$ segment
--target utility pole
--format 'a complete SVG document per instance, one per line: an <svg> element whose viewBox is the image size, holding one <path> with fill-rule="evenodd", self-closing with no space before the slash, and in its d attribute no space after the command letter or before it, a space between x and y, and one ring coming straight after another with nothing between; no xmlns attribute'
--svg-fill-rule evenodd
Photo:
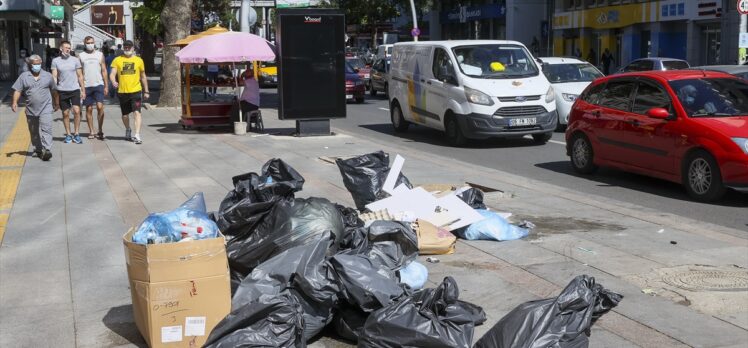
<svg viewBox="0 0 748 348"><path fill-rule="evenodd" d="M739 36L738 40L739 44L742 41L740 36L748 35L747 33L748 31L748 15L744 14L740 14ZM746 61L746 47L739 47L738 62L739 65L743 65Z"/></svg>
<svg viewBox="0 0 748 348"><path fill-rule="evenodd" d="M414 2L414 0L410 0L410 4L412 13L413 23L413 28L412 32L415 33L419 33L417 19L416 10ZM414 41L418 41L418 35L413 35Z"/></svg>

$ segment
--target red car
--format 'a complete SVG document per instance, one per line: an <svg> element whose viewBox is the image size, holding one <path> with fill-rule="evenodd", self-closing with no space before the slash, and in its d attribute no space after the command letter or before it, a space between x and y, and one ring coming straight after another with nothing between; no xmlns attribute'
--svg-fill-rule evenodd
<svg viewBox="0 0 748 348"><path fill-rule="evenodd" d="M567 154L575 171L584 174L592 173L598 166L607 166L683 184L691 197L701 201L718 200L728 187L744 193L748 192L748 82L720 72L680 70L627 73L598 79L588 86L573 105L566 134Z"/></svg>
<svg viewBox="0 0 748 348"><path fill-rule="evenodd" d="M345 80L346 100L354 100L358 103L364 103L364 96L366 89L364 83L356 72L346 61L345 66Z"/></svg>

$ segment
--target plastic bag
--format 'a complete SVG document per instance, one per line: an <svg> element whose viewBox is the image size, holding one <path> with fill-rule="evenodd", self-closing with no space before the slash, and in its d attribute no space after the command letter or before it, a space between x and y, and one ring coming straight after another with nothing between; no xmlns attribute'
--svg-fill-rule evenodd
<svg viewBox="0 0 748 348"><path fill-rule="evenodd" d="M340 253L352 255L353 254L365 255L376 264L385 266L389 270L395 271L403 267L414 260L418 254L418 242L415 232L410 228L409 224L396 221L374 221L368 228L348 229L341 240Z"/></svg>
<svg viewBox="0 0 748 348"><path fill-rule="evenodd" d="M197 192L191 198L186 201L176 209L168 212L154 213L149 214L146 218L140 225L132 237L133 242L141 244L152 244L178 242L182 240L189 239L195 240L218 237L218 226L209 217L206 212L204 197L202 192Z"/></svg>
<svg viewBox="0 0 748 348"><path fill-rule="evenodd" d="M228 240L237 237L241 238L252 232L256 226L269 212L277 201L294 199L294 192L301 191L305 179L291 167L280 159L271 159L263 165L261 175L254 173L248 173L236 176L232 178L234 189L228 193L221 203L217 212L212 213L212 217Z"/></svg>
<svg viewBox="0 0 748 348"><path fill-rule="evenodd" d="M265 261L295 246L304 245L317 236L327 231L333 232L336 242L343 231L343 219L338 209L325 198L297 199L290 201L279 201L256 228L244 238L236 237L228 242L227 251L233 284L236 285L256 267Z"/></svg>
<svg viewBox="0 0 748 348"><path fill-rule="evenodd" d="M389 196L386 192L382 191L382 187L390 170L389 165L389 155L382 151L375 152L348 159L337 159L336 163L341 173L345 187L351 194L357 208L362 211L364 210L366 205ZM409 188L413 187L404 175L400 174L394 187L404 184Z"/></svg>
<svg viewBox="0 0 748 348"><path fill-rule="evenodd" d="M387 305L405 293L403 288L399 285L399 281L395 272L384 267L376 261L362 255L355 255L337 254L330 259L330 263L337 274L342 288L340 296L350 304L365 312L371 312Z"/></svg>
<svg viewBox="0 0 748 348"><path fill-rule="evenodd" d="M423 288L428 278L428 269L424 265L414 261L398 271L401 283L407 284L411 289L415 290L419 290Z"/></svg>
<svg viewBox="0 0 748 348"><path fill-rule="evenodd" d="M301 307L304 320L304 339L310 339L319 333L333 319L333 309L340 289L335 275L326 259L328 250L334 245L334 235L329 231L320 235L309 244L295 247L287 250L256 267L239 285L232 299L232 309L236 310L250 303L266 298L277 296L282 294L294 297Z"/></svg>
<svg viewBox="0 0 748 348"><path fill-rule="evenodd" d="M235 309L215 326L203 347L210 348L259 347L306 347L306 341L303 334L304 322L301 306L293 296L284 295L269 297L264 297Z"/></svg>
<svg viewBox="0 0 748 348"><path fill-rule="evenodd" d="M466 228L454 231L460 238L471 240L490 240L503 241L514 240L526 237L529 233L529 230L524 228L513 225L497 213L491 211L478 209L476 211L484 217L484 219L472 224Z"/></svg>
<svg viewBox="0 0 748 348"><path fill-rule="evenodd" d="M483 202L484 193L479 189L471 187L456 195L463 201L474 209L486 209L486 205Z"/></svg>
<svg viewBox="0 0 748 348"><path fill-rule="evenodd" d="M453 278L447 276L436 289L426 289L418 291L398 302L394 303L371 314L365 324L358 342L358 348L373 347L447 347L451 348L460 347L470 348L472 343L474 326L482 324L486 320L486 316L481 307L459 300L459 291Z"/></svg>
<svg viewBox="0 0 748 348"><path fill-rule="evenodd" d="M578 348L589 347L588 334L593 322L620 302L623 296L606 290L591 277L585 275L581 275L572 280L557 298L526 302L518 306L505 316L476 343L475 348L543 348L547 347L562 348Z"/></svg>

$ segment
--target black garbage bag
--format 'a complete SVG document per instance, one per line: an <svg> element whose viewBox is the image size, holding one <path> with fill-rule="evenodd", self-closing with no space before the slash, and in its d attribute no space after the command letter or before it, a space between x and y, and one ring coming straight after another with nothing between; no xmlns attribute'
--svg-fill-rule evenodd
<svg viewBox="0 0 748 348"><path fill-rule="evenodd" d="M336 206L343 216L344 224L346 228L353 227L360 227L364 226L364 222L359 218L359 214L355 209L336 204Z"/></svg>
<svg viewBox="0 0 748 348"><path fill-rule="evenodd" d="M285 295L279 295L272 297L261 297L256 301L248 303L234 310L218 323L209 336L204 347L211 348L258 347L287 347L291 348L306 347L306 340L304 336L304 320L301 306L293 296Z"/></svg>
<svg viewBox="0 0 748 348"><path fill-rule="evenodd" d="M480 209L485 210L486 206L483 202L484 194L481 190L477 188L472 187L457 195L458 199L459 198L474 209Z"/></svg>
<svg viewBox="0 0 748 348"><path fill-rule="evenodd" d="M270 298L281 294L294 297L301 307L304 319L304 339L310 339L319 333L325 326L331 322L339 288L335 273L327 261L327 254L335 242L334 235L328 231L318 236L308 244L295 247L287 250L264 262L254 269L239 285L232 299L232 309L237 309L249 303L255 302L262 298Z"/></svg>
<svg viewBox="0 0 748 348"><path fill-rule="evenodd" d="M358 342L358 348L371 347L447 347L451 348L460 347L470 348L472 343L474 327L483 323L487 318L481 307L459 300L459 291L456 283L452 277L446 277L437 289L426 289L418 291L371 314L365 324Z"/></svg>
<svg viewBox="0 0 748 348"><path fill-rule="evenodd" d="M360 210L364 210L366 205L372 202L385 198L389 196L386 192L382 191L382 187L390 170L389 165L389 155L382 151L375 152L348 159L337 159L336 163L341 173L345 187L351 194L356 206ZM409 189L413 187L404 175L400 174L396 183L395 188L401 184L405 184Z"/></svg>
<svg viewBox="0 0 748 348"><path fill-rule="evenodd" d="M234 189L228 193L221 203L217 212L213 212L211 216L225 236L230 240L236 237L240 238L252 232L257 224L264 218L277 201L293 199L295 193L302 189L305 179L291 167L280 159L271 159L263 165L261 174L249 173L236 176L232 178Z"/></svg>
<svg viewBox="0 0 748 348"><path fill-rule="evenodd" d="M418 254L418 245L417 236L408 223L396 221L374 221L368 228L348 229L341 239L339 254L357 255L363 255L372 260L374 264L385 266L389 270L396 271L404 267L415 259Z"/></svg>
<svg viewBox="0 0 748 348"><path fill-rule="evenodd" d="M585 275L581 275L572 280L557 298L526 302L518 306L505 316L476 343L475 348L579 348L588 347L590 330L593 321L617 305L624 296L606 290L600 284L596 284L594 278Z"/></svg>
<svg viewBox="0 0 748 348"><path fill-rule="evenodd" d="M341 284L341 290L340 297L349 304L365 312L372 312L390 304L394 300L402 296L405 291L399 284L399 280L396 273L364 255L357 255L337 254L330 259L330 263L335 271Z"/></svg>
<svg viewBox="0 0 748 348"><path fill-rule="evenodd" d="M357 342L361 334L364 325L370 313L365 312L357 309L352 306L342 306L337 309L333 320L332 325L336 333L341 337L350 341Z"/></svg>
<svg viewBox="0 0 748 348"><path fill-rule="evenodd" d="M252 233L243 238L235 238L227 243L227 252L232 281L232 289L240 282L257 266L276 255L296 246L307 244L312 239L325 232L330 231L335 236L336 246L339 236L344 232L343 219L338 209L326 199L313 197L306 199L299 198L289 201L278 201L268 215L255 229Z"/></svg>

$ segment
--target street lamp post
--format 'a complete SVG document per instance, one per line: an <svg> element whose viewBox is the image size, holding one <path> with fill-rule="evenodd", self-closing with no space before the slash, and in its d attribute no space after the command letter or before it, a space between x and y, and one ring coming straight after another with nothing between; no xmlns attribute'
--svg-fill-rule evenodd
<svg viewBox="0 0 748 348"><path fill-rule="evenodd" d="M413 33L417 33L419 32L418 27L416 12L415 3L414 5L414 0L410 0L410 4L412 13L413 21ZM413 35L414 41L418 41L418 35Z"/></svg>

